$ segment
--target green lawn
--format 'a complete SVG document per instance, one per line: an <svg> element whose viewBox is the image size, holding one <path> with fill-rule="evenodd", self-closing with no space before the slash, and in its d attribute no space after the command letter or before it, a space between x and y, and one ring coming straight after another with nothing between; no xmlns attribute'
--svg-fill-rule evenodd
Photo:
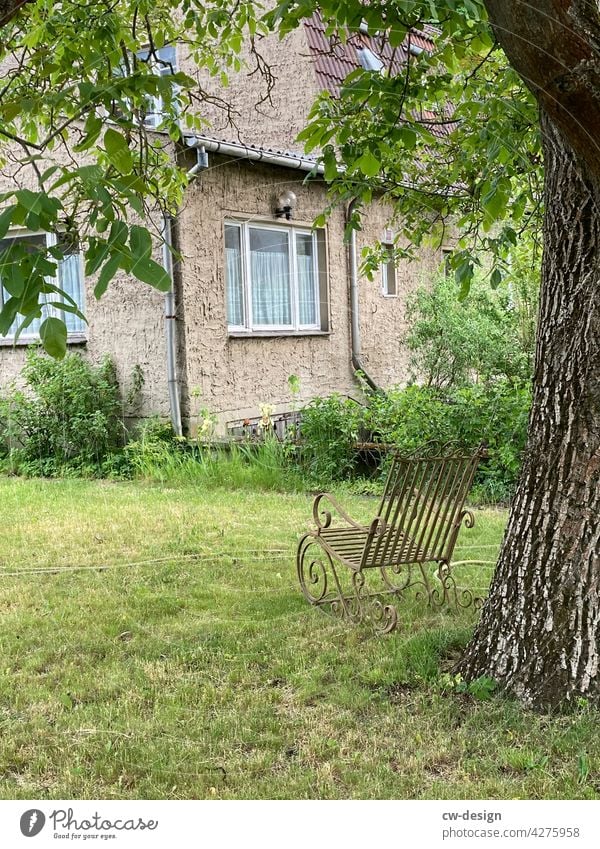
<svg viewBox="0 0 600 849"><path fill-rule="evenodd" d="M408 605L398 633L375 639L368 630L350 628L305 604L296 582L293 551L300 531L308 525L310 496L213 491L127 483L1 480L0 611L2 618L0 657L0 797L5 798L597 798L600 792L598 714L584 707L576 716L540 717L497 698L480 702L465 694L444 691L439 674L468 637L474 613L432 615L423 607ZM493 557L495 549L474 546L499 544L505 517L501 512L478 511L476 529L462 531L457 558ZM355 515L366 518L373 509L372 499L346 499Z"/></svg>

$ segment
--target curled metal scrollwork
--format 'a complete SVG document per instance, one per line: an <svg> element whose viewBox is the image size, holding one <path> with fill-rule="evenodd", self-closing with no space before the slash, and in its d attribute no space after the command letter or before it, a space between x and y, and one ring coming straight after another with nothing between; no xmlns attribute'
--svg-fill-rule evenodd
<svg viewBox="0 0 600 849"><path fill-rule="evenodd" d="M475 518L473 512L469 510L464 510L460 515L460 523L464 523L465 527L469 529L473 528L475 525Z"/></svg>
<svg viewBox="0 0 600 849"><path fill-rule="evenodd" d="M305 536L301 541L298 549L297 562L297 568L300 585L304 595L311 604L319 604L325 597L328 590L328 567L333 565L329 554L319 546L317 551L309 555L309 551L314 545L313 539L309 536Z"/></svg>
<svg viewBox="0 0 600 849"><path fill-rule="evenodd" d="M363 530L364 526L356 523L329 493L319 493L315 498L313 503L312 510L313 519L318 530L329 528L332 524L333 518L331 510L326 508L321 508L321 502L324 500L328 501L337 514L344 519L346 523L352 527Z"/></svg>
<svg viewBox="0 0 600 849"><path fill-rule="evenodd" d="M383 604L379 599L375 599L372 603L372 619L375 630L377 634L382 635L389 634L397 627L398 621L398 614L395 606L390 604Z"/></svg>
<svg viewBox="0 0 600 849"><path fill-rule="evenodd" d="M332 513L328 510L320 510L320 504L322 499L327 498L327 493L320 493L314 500L312 509L313 519L318 529L322 529L330 527L332 520Z"/></svg>

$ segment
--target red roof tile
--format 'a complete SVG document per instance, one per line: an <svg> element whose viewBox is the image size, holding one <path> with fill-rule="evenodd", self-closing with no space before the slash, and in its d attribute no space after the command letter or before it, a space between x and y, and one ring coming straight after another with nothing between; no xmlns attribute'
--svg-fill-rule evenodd
<svg viewBox="0 0 600 849"><path fill-rule="evenodd" d="M408 36L400 47L392 48L386 38L377 35L371 36L365 33L355 33L350 36L345 45L326 36L324 24L319 13L315 12L312 17L304 21L306 35L314 64L318 83L323 89L328 91L336 98L339 94L341 85L346 76L354 70L362 67L358 53L358 49L366 47L379 57L391 74L398 75L405 66L408 55ZM421 31L410 31L410 44L427 51L433 50L432 33Z"/></svg>
<svg viewBox="0 0 600 849"><path fill-rule="evenodd" d="M375 35L371 36L362 32L352 34L344 44L328 37L325 33L325 27L319 13L315 12L312 17L304 21L305 31L314 66L319 87L327 91L335 98L339 97L342 84L349 73L362 67L358 50L365 47L369 48L382 62L391 75L399 75L405 68L409 53L409 39L408 35L400 47L393 49L385 37ZM426 51L433 51L435 32L431 27L424 30L413 30L410 34L410 45ZM449 125L439 124L430 124L429 129L435 136L442 137L447 135ZM433 121L440 120L433 112L423 112L418 118ZM450 111L445 109L444 119L450 118Z"/></svg>

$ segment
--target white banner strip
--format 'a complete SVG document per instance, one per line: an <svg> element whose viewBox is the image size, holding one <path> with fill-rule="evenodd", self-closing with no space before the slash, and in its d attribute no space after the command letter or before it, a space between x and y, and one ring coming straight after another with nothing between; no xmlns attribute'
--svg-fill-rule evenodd
<svg viewBox="0 0 600 849"><path fill-rule="evenodd" d="M429 848L467 846L501 846L511 849L540 846L562 849L595 849L599 847L600 801L182 801L29 801L0 801L1 848L64 846L71 844L119 847L176 847L180 849L203 847L286 849L370 849L376 846Z"/></svg>

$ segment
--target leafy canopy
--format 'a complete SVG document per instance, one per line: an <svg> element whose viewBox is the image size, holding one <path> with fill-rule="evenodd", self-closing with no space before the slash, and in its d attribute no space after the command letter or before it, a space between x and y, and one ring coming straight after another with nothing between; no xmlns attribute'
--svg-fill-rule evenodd
<svg viewBox="0 0 600 849"><path fill-rule="evenodd" d="M358 0L323 0L281 0L266 18L283 36L319 9L332 44L343 42L366 23L370 34L387 41L395 51L410 41L410 30L424 31L434 40L434 51L411 55L400 75L359 69L347 75L338 100L325 91L314 105L308 125L300 136L308 151L320 151L334 204L356 198L366 204L377 194L393 205L399 230L396 248L398 255L413 255L413 248L424 243L444 244L449 228L460 236L450 262L464 298L483 254L493 259L484 271L496 287L507 270L507 261L523 232L539 233L542 194L539 126L535 101L497 46L481 0L386 0L366 4ZM382 257L375 249L366 257L365 270L371 273ZM350 226L360 227L360 202Z"/></svg>
<svg viewBox="0 0 600 849"><path fill-rule="evenodd" d="M38 0L27 4L1 29L0 52L0 166L7 189L0 197L0 240L13 228L63 234L57 245L34 256L17 242L0 252L0 276L8 296L0 313L0 336L17 321L17 335L40 314L42 301L60 306L61 310L79 314L76 303L60 289L56 269L68 250L80 249L84 255L86 275L98 275L95 293L100 296L120 269L164 292L169 287L169 277L152 255L153 236L160 237L161 211L177 209L187 179L175 156L182 126L194 131L203 125L198 110L205 95L197 80L173 68L174 74L158 74L161 47L178 44L204 72L227 82L227 72L241 70L244 35L259 36L266 26L256 19L261 6L247 0L116 0L93 0L89 2ZM48 353L62 357L66 348L66 327L59 318L46 318L39 334ZM151 99L162 100L160 132L150 132L143 121ZM260 66L260 56L252 44L248 55Z"/></svg>

